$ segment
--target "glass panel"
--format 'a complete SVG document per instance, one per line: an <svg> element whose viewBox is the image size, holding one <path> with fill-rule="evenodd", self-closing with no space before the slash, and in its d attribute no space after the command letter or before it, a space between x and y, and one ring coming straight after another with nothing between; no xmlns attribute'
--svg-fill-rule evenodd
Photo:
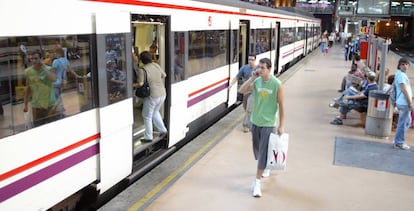
<svg viewBox="0 0 414 211"><path fill-rule="evenodd" d="M189 56L188 67L187 73L188 77L228 64L229 53L227 44L229 35L228 31L222 30L215 31L189 31Z"/></svg>
<svg viewBox="0 0 414 211"><path fill-rule="evenodd" d="M0 38L0 113L1 117L0 124L0 137L6 136L18 133L27 129L55 121L91 108L93 107L93 99L91 79L91 59L89 54L91 47L91 36L87 35L62 35L58 36L40 36Z"/></svg>
<svg viewBox="0 0 414 211"><path fill-rule="evenodd" d="M290 44L294 42L294 28L281 28L281 35L280 33L281 39L281 45L284 46Z"/></svg>
<svg viewBox="0 0 414 211"><path fill-rule="evenodd" d="M268 29L254 29L250 30L250 55L256 55L269 51L270 47L270 30Z"/></svg>
<svg viewBox="0 0 414 211"><path fill-rule="evenodd" d="M295 41L299 41L305 39L305 33L304 35L305 29L304 27L298 27L297 30L296 37L295 35L296 39Z"/></svg>
<svg viewBox="0 0 414 211"><path fill-rule="evenodd" d="M127 79L126 74L126 51L125 53L126 46L125 42L126 38L126 34L111 34L106 36L105 41L105 45L106 50L105 54L106 70L108 98L109 105L110 104L126 99L127 95L126 88L126 81Z"/></svg>
<svg viewBox="0 0 414 211"><path fill-rule="evenodd" d="M174 52L173 71L174 73L173 82L177 82L185 79L185 60L184 56L185 50L185 36L184 32L175 32L174 35Z"/></svg>
<svg viewBox="0 0 414 211"><path fill-rule="evenodd" d="M230 37L231 43L231 49L232 49L231 53L230 58L232 58L232 63L237 63L239 58L239 48L238 50L239 44L239 40L238 40L240 36L239 35L238 30L232 30L231 39Z"/></svg>

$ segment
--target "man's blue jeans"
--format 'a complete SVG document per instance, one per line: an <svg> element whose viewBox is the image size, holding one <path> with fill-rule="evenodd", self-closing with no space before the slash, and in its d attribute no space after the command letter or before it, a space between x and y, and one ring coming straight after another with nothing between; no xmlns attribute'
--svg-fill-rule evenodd
<svg viewBox="0 0 414 211"><path fill-rule="evenodd" d="M399 114L397 127L394 138L394 144L402 144L405 142L406 134L411 124L411 111L409 106L405 105L397 105L398 111Z"/></svg>

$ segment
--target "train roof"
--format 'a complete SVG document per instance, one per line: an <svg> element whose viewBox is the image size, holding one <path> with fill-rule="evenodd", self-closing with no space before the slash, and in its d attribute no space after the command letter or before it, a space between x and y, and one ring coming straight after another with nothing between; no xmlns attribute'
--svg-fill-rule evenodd
<svg viewBox="0 0 414 211"><path fill-rule="evenodd" d="M259 11L273 13L298 17L303 18L311 19L315 20L319 20L319 19L315 17L310 13L308 12L295 7L280 7L276 8L265 6L255 4L239 0L191 0L194 1L198 2L211 3L221 5L229 6L239 8L249 9Z"/></svg>

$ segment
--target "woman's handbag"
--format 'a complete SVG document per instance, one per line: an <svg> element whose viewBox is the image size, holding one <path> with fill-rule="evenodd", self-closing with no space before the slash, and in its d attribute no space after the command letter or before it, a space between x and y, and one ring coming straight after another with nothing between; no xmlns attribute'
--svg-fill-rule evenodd
<svg viewBox="0 0 414 211"><path fill-rule="evenodd" d="M150 88L147 78L147 73L145 69L143 69L144 75L144 84L140 87L135 90L135 95L138 97L142 98L149 97L150 95Z"/></svg>
<svg viewBox="0 0 414 211"><path fill-rule="evenodd" d="M286 133L281 134L280 136L276 134L272 133L271 133L269 138L268 149L268 155L266 169L275 170L285 170L286 166L287 155L288 149L289 135Z"/></svg>

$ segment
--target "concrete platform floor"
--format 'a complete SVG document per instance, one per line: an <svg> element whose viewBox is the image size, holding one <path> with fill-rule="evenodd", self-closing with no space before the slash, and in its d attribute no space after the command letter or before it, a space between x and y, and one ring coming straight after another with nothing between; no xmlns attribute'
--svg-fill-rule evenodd
<svg viewBox="0 0 414 211"><path fill-rule="evenodd" d="M338 89L342 78L350 68L351 62L344 61L341 48L338 44L329 50L329 54L325 56L318 50L295 66L293 72L283 75L286 100L286 131L290 136L290 140L286 171L272 173L270 177L262 179L262 189L263 195L260 199L252 197L251 185L255 177L256 162L253 157L250 133L243 133L240 120L243 113L241 105L228 116L233 119L225 124L237 126L206 131L211 134L210 141L217 133L224 133L224 137L191 167L186 168L182 173L174 174L164 188L141 188L137 185L118 197L128 197L134 199L115 209L110 204L121 204L115 200L99 210L147 210L151 211L166 210L244 210L248 211L265 210L324 210L328 211L353 210L414 210L414 177L359 168L339 166L333 165L335 137L339 136L387 143L391 143L393 132L388 139L376 138L365 134L365 130L359 124L359 113L351 113L342 126L329 125L329 122L338 114L338 110L327 107L334 97L339 96ZM394 72L399 57L390 51L386 65ZM414 146L414 130L410 128L407 139L409 145ZM413 84L414 68L412 64L409 71L409 75ZM153 177L154 182L159 184L167 180ZM144 178L139 184L148 183L152 178ZM147 189L142 193L137 193L139 189Z"/></svg>

